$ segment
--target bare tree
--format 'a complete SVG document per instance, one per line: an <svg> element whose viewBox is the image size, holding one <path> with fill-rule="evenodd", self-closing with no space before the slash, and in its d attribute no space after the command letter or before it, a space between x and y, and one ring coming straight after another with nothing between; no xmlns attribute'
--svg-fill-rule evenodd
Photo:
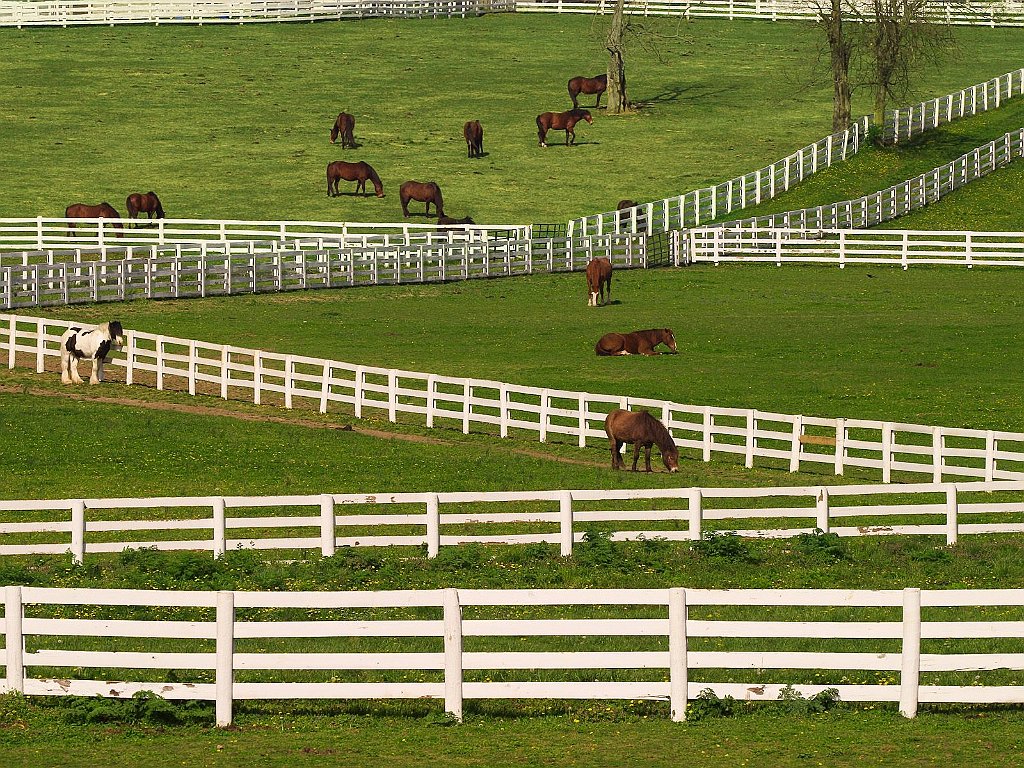
<svg viewBox="0 0 1024 768"><path fill-rule="evenodd" d="M851 121L851 112L852 88L850 78L850 68L853 45L852 39L845 33L842 0L829 0L828 5L821 1L817 5L817 23L824 30L829 50L829 69L833 85L833 110L832 131L836 133L849 129Z"/></svg>
<svg viewBox="0 0 1024 768"><path fill-rule="evenodd" d="M613 13L610 27L606 40L606 47L609 53L609 61L607 71L607 109L609 113L619 114L629 111L630 106L626 91L625 54L625 37L627 26L624 15L624 0L617 0Z"/></svg>

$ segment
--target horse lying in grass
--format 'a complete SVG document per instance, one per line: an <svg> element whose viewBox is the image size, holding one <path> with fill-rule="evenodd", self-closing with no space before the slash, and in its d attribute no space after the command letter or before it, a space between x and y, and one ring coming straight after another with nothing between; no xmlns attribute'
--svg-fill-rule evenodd
<svg viewBox="0 0 1024 768"><path fill-rule="evenodd" d="M78 372L78 364L81 359L91 360L93 365L89 384L97 384L103 380L103 365L107 355L112 348L120 348L126 341L121 323L116 321L101 324L93 329L87 330L77 327L70 328L62 335L60 348L61 362L61 379L63 384L79 384L84 383Z"/></svg>
<svg viewBox="0 0 1024 768"><path fill-rule="evenodd" d="M670 472L677 472L679 464L679 451L671 435L662 423L645 411L634 412L623 410L615 410L606 417L605 430L610 442L612 469L622 469L626 466L621 455L621 450L625 444L632 444L634 448L632 470L636 472L641 447L645 452L646 471L651 473L651 446L657 443L666 467Z"/></svg>
<svg viewBox="0 0 1024 768"><path fill-rule="evenodd" d="M673 332L667 328L636 331L629 333L610 333L603 335L594 348L597 356L606 356L640 354L651 356L660 354L654 347L663 342L673 353L677 353L677 347Z"/></svg>

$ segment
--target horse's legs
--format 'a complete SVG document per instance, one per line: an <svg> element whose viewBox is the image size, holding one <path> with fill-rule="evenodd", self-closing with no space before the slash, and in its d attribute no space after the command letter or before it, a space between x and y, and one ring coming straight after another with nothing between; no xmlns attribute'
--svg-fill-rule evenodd
<svg viewBox="0 0 1024 768"><path fill-rule="evenodd" d="M641 449L641 444L638 439L634 444L633 460L632 465L632 471L636 472Z"/></svg>
<svg viewBox="0 0 1024 768"><path fill-rule="evenodd" d="M103 376L102 373L103 359L99 357L93 359L91 376L90 377L90 385L95 385L102 381Z"/></svg>
<svg viewBox="0 0 1024 768"><path fill-rule="evenodd" d="M539 146L543 147L547 147L546 140L546 135L547 131L538 123L538 132Z"/></svg>
<svg viewBox="0 0 1024 768"><path fill-rule="evenodd" d="M645 445L645 454L646 472L652 472L651 463L651 455L652 445L649 443Z"/></svg>
<svg viewBox="0 0 1024 768"><path fill-rule="evenodd" d="M61 378L62 384L68 385L72 383L70 372L70 360L71 356L69 352L62 347L61 352L61 359L60 363L61 367Z"/></svg>
<svg viewBox="0 0 1024 768"><path fill-rule="evenodd" d="M78 365L79 361L77 356L73 355L70 358L70 367L71 379L74 384L82 384L83 382L78 370Z"/></svg>
<svg viewBox="0 0 1024 768"><path fill-rule="evenodd" d="M620 453L621 442L615 438L611 437L610 438L611 458L612 464L612 468L617 470L621 468L622 464Z"/></svg>

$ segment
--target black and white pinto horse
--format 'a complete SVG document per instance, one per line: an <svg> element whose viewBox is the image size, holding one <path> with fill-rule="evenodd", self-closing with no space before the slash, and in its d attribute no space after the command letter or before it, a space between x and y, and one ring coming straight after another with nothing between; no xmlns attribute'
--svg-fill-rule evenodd
<svg viewBox="0 0 1024 768"><path fill-rule="evenodd" d="M110 321L90 330L74 327L68 329L61 337L61 379L63 384L79 384L84 383L78 372L78 362L83 359L92 360L93 365L89 384L97 384L103 380L103 364L108 353L113 348L118 348L124 345L126 340L121 323L117 321Z"/></svg>

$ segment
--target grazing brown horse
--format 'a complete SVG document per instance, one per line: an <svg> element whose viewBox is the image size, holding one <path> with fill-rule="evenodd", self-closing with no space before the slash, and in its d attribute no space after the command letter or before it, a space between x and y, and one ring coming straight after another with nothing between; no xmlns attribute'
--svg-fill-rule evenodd
<svg viewBox="0 0 1024 768"><path fill-rule="evenodd" d="M464 136L467 144L468 154L468 158L483 157L483 130L479 120L467 121L464 126Z"/></svg>
<svg viewBox="0 0 1024 768"><path fill-rule="evenodd" d="M339 180L357 181L356 193L362 192L366 195L366 181L370 180L373 184L376 195L379 199L384 196L383 184L376 171L368 164L362 161L352 163L344 161L333 161L328 164L326 169L327 183L327 193L329 197L339 195Z"/></svg>
<svg viewBox="0 0 1024 768"><path fill-rule="evenodd" d="M618 202L616 210L620 211L631 208L635 207L638 205L635 201L628 199L623 199Z"/></svg>
<svg viewBox="0 0 1024 768"><path fill-rule="evenodd" d="M330 134L330 143L334 144L340 133L341 139L341 144L342 148L349 147L355 148L355 144L353 134L355 123L355 117L345 112L341 112L337 117Z"/></svg>
<svg viewBox="0 0 1024 768"><path fill-rule="evenodd" d="M435 213L439 218L444 216L442 194L439 185L433 181L427 182L407 181L400 186L400 200L404 216L409 217L408 203L412 200L426 203L425 215L429 215L429 209L432 202L435 207Z"/></svg>
<svg viewBox="0 0 1024 768"><path fill-rule="evenodd" d="M469 216L459 219L457 219L443 215L438 217L438 225L475 225L475 221Z"/></svg>
<svg viewBox="0 0 1024 768"><path fill-rule="evenodd" d="M615 410L606 417L605 430L610 442L612 469L623 469L625 465L620 452L624 444L632 444L634 448L632 470L636 472L641 447L645 450L646 471L651 473L651 446L657 444L666 467L671 472L677 472L679 464L679 451L671 435L662 423L645 411L634 412L623 410Z"/></svg>
<svg viewBox="0 0 1024 768"><path fill-rule="evenodd" d="M610 302L610 294L613 269L610 261L606 258L597 258L590 261L586 267L586 277L588 288L588 306L599 306L598 301L600 297L600 304L606 304L605 291L607 287L607 301Z"/></svg>
<svg viewBox="0 0 1024 768"><path fill-rule="evenodd" d="M156 218L161 219L165 216L160 200L154 192L151 191L146 193L134 193L129 195L126 200L126 206L129 219L136 219L139 213L146 213L148 219L152 219L155 213Z"/></svg>
<svg viewBox="0 0 1024 768"><path fill-rule="evenodd" d="M107 202L105 201L97 205L91 205L79 203L73 204L67 207L65 211L65 219L82 218L96 219L103 218L109 218L119 220L112 225L119 230L123 229L123 225L120 222L120 214ZM76 226L74 222L68 220L68 227L74 235L74 230ZM114 234L119 237L123 236L123 233L118 231Z"/></svg>
<svg viewBox="0 0 1024 768"><path fill-rule="evenodd" d="M609 356L639 354L651 356L659 354L654 348L660 343L666 344L674 354L678 351L673 332L667 328L636 331L629 333L610 333L603 335L594 348L597 356Z"/></svg>
<svg viewBox="0 0 1024 768"><path fill-rule="evenodd" d="M574 128L577 122L584 120L592 125L593 121L589 111L577 109L568 111L559 113L546 112L537 116L536 121L538 129L539 145L546 148L546 135L549 130L566 130L566 145L575 144Z"/></svg>
<svg viewBox="0 0 1024 768"><path fill-rule="evenodd" d="M578 108L577 98L579 94L596 94L597 98L595 108L599 107L601 95L607 90L607 74L602 74L591 78L580 76L574 77L568 81L567 87L574 109Z"/></svg>

